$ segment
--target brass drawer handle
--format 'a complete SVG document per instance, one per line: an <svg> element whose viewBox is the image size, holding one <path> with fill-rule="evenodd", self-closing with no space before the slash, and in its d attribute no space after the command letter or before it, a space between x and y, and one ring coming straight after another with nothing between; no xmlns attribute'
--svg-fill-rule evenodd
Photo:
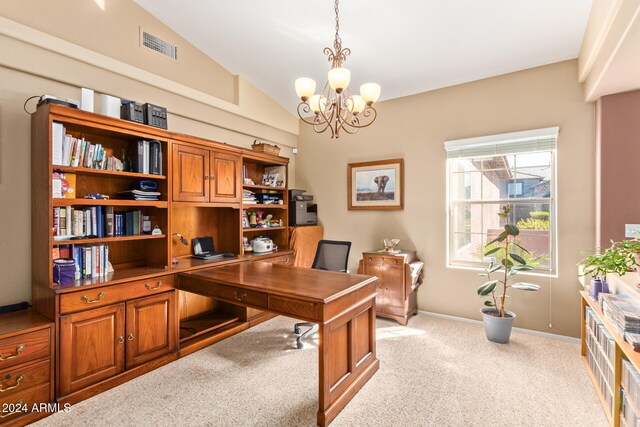
<svg viewBox="0 0 640 427"><path fill-rule="evenodd" d="M283 259L282 263L288 263L290 260L288 257L284 259Z"/></svg>
<svg viewBox="0 0 640 427"><path fill-rule="evenodd" d="M82 296L81 299L82 300L88 304L99 302L105 294L103 293L105 292L100 292L97 297L97 298L93 300L89 300L89 296L87 295Z"/></svg>
<svg viewBox="0 0 640 427"><path fill-rule="evenodd" d="M117 342L119 344L125 343L123 342L125 341L123 336L119 336L121 337L118 337Z"/></svg>
<svg viewBox="0 0 640 427"><path fill-rule="evenodd" d="M12 405L11 404L7 405L10 407L13 406L19 408L11 412L2 413L0 416L0 419L5 418L18 413L21 412L21 408L24 407L25 403L24 400L21 400Z"/></svg>
<svg viewBox="0 0 640 427"><path fill-rule="evenodd" d="M131 333L127 336L127 340L132 341L134 339L134 335L135 334Z"/></svg>
<svg viewBox="0 0 640 427"><path fill-rule="evenodd" d="M241 293L236 290L234 292L234 298L239 301L243 301L243 299L247 296L246 292Z"/></svg>
<svg viewBox="0 0 640 427"><path fill-rule="evenodd" d="M163 282L162 281L158 281L156 286L154 287L150 286L152 285L148 283L145 284L145 288L146 288L151 291L159 290Z"/></svg>
<svg viewBox="0 0 640 427"><path fill-rule="evenodd" d="M0 388L0 392L4 392L15 389L15 388L19 387L20 383L24 380L24 374L23 376L22 374L17 377L15 385L8 387L4 388Z"/></svg>
<svg viewBox="0 0 640 427"><path fill-rule="evenodd" d="M204 178L204 180L208 180L209 178L209 176L205 175Z"/></svg>
<svg viewBox="0 0 640 427"><path fill-rule="evenodd" d="M0 354L0 361L4 361L12 359L16 357L25 349L25 345L19 345L16 347L16 351L14 354L7 356L3 356L1 352Z"/></svg>

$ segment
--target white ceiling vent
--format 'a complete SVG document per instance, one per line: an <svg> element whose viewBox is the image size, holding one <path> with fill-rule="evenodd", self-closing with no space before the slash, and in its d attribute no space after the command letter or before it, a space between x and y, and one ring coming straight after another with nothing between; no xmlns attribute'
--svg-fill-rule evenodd
<svg viewBox="0 0 640 427"><path fill-rule="evenodd" d="M159 53L172 59L177 60L177 47L141 29L141 45L147 48Z"/></svg>

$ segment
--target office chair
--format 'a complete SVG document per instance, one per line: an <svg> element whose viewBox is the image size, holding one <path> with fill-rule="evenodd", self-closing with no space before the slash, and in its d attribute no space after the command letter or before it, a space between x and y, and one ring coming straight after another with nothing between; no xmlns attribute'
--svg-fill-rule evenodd
<svg viewBox="0 0 640 427"><path fill-rule="evenodd" d="M315 257L311 268L325 270L348 273L347 268L351 242L343 241L320 240L317 247ZM303 322L294 324L294 332L299 335L296 339L296 344L298 349L303 349L303 344L302 340L316 333L320 327L316 324L311 322ZM309 329L303 333L300 332L302 327L309 327Z"/></svg>

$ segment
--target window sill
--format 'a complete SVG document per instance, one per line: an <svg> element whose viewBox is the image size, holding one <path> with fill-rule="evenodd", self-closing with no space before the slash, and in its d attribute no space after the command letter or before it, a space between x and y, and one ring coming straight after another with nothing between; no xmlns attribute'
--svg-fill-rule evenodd
<svg viewBox="0 0 640 427"><path fill-rule="evenodd" d="M557 272L528 271L527 271L519 272L518 275L527 276L538 277L555 278L559 278ZM486 267L454 264L448 263L447 266L448 269L454 269L467 270L481 272L486 272ZM497 273L491 273L496 274Z"/></svg>

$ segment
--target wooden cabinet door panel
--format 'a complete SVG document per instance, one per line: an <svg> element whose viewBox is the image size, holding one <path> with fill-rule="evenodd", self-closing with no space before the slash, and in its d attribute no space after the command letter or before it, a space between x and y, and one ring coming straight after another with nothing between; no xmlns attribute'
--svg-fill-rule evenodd
<svg viewBox="0 0 640 427"><path fill-rule="evenodd" d="M134 300L126 303L126 367L129 369L173 351L176 349L175 302L174 292L167 292L159 295Z"/></svg>
<svg viewBox="0 0 640 427"><path fill-rule="evenodd" d="M240 167L241 161L240 156L218 152L214 152L211 157L211 178L210 182L211 188L211 201L216 202L240 202L240 193L239 188L241 187L240 178Z"/></svg>
<svg viewBox="0 0 640 427"><path fill-rule="evenodd" d="M385 290L385 283L384 276L386 268L383 257L379 256L366 256L364 260L364 275L373 275L379 278L376 284L377 292L375 303L376 312L385 313L388 311L387 304L387 296Z"/></svg>
<svg viewBox="0 0 640 427"><path fill-rule="evenodd" d="M381 282L383 282L385 296L386 310L389 313L397 315L404 315L404 303L405 299L404 284L404 264L394 265L390 264L385 258L385 266Z"/></svg>
<svg viewBox="0 0 640 427"><path fill-rule="evenodd" d="M124 357L125 307L124 302L100 308L60 317L60 356L59 360L60 378L58 382L58 395L63 396L117 374L124 370Z"/></svg>
<svg viewBox="0 0 640 427"><path fill-rule="evenodd" d="M209 202L209 183L209 172L210 152L209 150L183 145L173 144L173 171L172 175L173 183L173 201Z"/></svg>

